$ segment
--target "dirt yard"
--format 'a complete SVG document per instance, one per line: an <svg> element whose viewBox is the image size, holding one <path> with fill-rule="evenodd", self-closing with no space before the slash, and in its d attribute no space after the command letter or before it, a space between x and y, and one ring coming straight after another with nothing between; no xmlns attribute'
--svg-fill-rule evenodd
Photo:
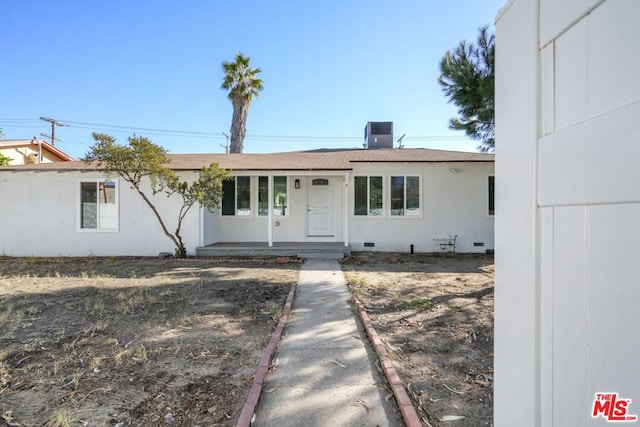
<svg viewBox="0 0 640 427"><path fill-rule="evenodd" d="M494 273L493 258L481 255L420 255L359 253L343 261L343 268L352 293L364 304L381 339L386 343L392 360L425 426L493 426L493 341Z"/></svg>
<svg viewBox="0 0 640 427"><path fill-rule="evenodd" d="M290 287L298 278L298 264L276 265L273 260L217 264L213 261L103 258L77 259L0 258L0 426L46 426L50 427L83 426L191 426L234 425L245 401L258 362L279 316Z"/></svg>

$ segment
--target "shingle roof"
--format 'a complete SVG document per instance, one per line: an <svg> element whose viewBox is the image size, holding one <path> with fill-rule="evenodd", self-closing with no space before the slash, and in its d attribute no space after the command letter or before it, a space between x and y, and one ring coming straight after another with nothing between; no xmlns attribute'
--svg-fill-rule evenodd
<svg viewBox="0 0 640 427"><path fill-rule="evenodd" d="M263 154L170 154L170 167L175 170L197 170L212 163L218 163L220 167L231 170L281 170L294 171L317 170L349 170L353 168L352 163L361 162L389 162L393 163L432 162L494 162L494 154L449 151L428 149L379 149L375 150L355 149L346 150L329 150L303 151ZM96 167L78 161L72 162L11 166L3 167L2 170L92 170Z"/></svg>

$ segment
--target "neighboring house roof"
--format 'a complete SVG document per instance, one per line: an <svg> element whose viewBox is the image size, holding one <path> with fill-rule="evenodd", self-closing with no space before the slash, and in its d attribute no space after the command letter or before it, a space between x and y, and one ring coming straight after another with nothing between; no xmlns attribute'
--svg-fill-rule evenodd
<svg viewBox="0 0 640 427"><path fill-rule="evenodd" d="M494 162L494 154L450 151L427 149L347 149L345 150L325 150L303 151L263 154L170 154L170 167L175 170L197 170L212 163L218 163L220 167L231 170L283 170L294 171L317 170L353 170L352 163L371 163L375 162L388 163L461 162ZM98 169L93 165L88 165L80 161L63 163L35 164L3 167L4 170L91 170Z"/></svg>
<svg viewBox="0 0 640 427"><path fill-rule="evenodd" d="M0 140L0 150L13 149L28 148L34 152L38 152L41 146L43 152L46 156L47 160L55 162L59 162L76 161L73 157L47 142L35 137L31 139L22 139Z"/></svg>

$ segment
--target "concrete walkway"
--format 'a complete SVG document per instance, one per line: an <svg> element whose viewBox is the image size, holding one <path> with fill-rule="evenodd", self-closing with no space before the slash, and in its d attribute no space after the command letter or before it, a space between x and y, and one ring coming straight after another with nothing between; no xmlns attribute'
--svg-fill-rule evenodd
<svg viewBox="0 0 640 427"><path fill-rule="evenodd" d="M383 399L387 392L378 388L378 380L384 385L384 380L374 372L374 363L365 346L366 337L359 331L353 311L348 303L349 295L343 275L336 260L318 259L308 259L301 270L292 312L274 360L275 369L266 375L253 426L399 426L403 425L399 414Z"/></svg>

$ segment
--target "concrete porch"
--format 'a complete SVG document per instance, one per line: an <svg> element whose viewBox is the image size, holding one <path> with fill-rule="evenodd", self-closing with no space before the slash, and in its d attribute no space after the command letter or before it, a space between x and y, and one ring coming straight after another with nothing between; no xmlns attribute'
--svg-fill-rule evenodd
<svg viewBox="0 0 640 427"><path fill-rule="evenodd" d="M272 247L268 246L267 242L219 242L212 244L196 248L196 255L201 257L240 256L297 256L304 258L305 254L318 256L325 255L329 258L341 258L350 254L351 250L351 246L345 246L343 242L274 242Z"/></svg>

